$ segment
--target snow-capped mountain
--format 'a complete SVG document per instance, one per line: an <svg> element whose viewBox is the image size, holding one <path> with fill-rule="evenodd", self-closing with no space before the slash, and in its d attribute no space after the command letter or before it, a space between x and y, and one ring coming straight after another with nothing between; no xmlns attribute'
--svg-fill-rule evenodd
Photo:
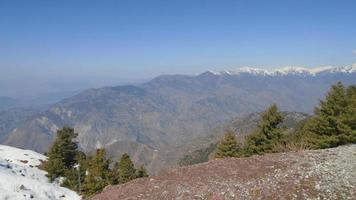
<svg viewBox="0 0 356 200"><path fill-rule="evenodd" d="M3 145L0 145L0 199L13 200L29 199L44 200L77 200L82 199L76 193L66 188L61 187L56 183L50 183L45 175L45 172L37 168L40 163L48 158L46 156L30 150L25 150Z"/></svg>
<svg viewBox="0 0 356 200"><path fill-rule="evenodd" d="M327 66L314 68L298 67L289 66L287 67L276 69L269 69L271 70L265 69L248 67L244 67L233 70L225 71L208 71L211 73L215 75L239 75L243 74L258 75L266 76L291 75L310 75L314 76L318 74L333 73L355 73L356 71L356 64L352 64L354 65L339 67L335 67Z"/></svg>
<svg viewBox="0 0 356 200"><path fill-rule="evenodd" d="M282 111L294 111L312 113L314 108L325 95L330 86L340 81L347 85L356 84L356 65L346 67L299 68L290 67L274 70L247 68L223 72L207 72L197 75L161 75L145 83L137 85L126 85L93 89L87 90L51 106L46 110L34 116L30 117L22 123L18 123L11 126L4 126L9 131L3 132L0 142L7 145L36 150L40 152L46 152L54 137L57 129L66 125L72 126L78 134L80 147L86 152L93 152L98 145L106 148L109 155L117 159L123 152L129 152L138 164L145 164L150 172L156 172L168 165L167 160L174 162L176 154L166 154L167 151L174 152L191 140L209 134L211 130L225 122L243 114L262 111L268 106L275 103ZM7 121L2 120L7 125ZM8 119L5 115L4 119Z"/></svg>

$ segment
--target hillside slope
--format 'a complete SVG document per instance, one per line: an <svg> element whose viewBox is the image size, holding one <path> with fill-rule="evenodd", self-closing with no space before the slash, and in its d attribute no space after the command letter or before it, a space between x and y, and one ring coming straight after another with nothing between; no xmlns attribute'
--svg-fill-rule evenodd
<svg viewBox="0 0 356 200"><path fill-rule="evenodd" d="M101 193L91 198L91 200L108 200L141 199L149 200L164 199L209 199L213 200L246 199L356 199L356 145L350 145L331 149L271 154L263 156L255 156L248 158L232 158L213 160L206 163L185 167L178 168L169 172L164 175L150 178L138 179L123 185L113 186L108 187Z"/></svg>
<svg viewBox="0 0 356 200"><path fill-rule="evenodd" d="M195 164L203 162L206 162L213 156L216 146L223 136L226 130L232 131L235 135L238 141L243 144L245 139L247 135L252 133L256 129L261 118L261 113L252 113L237 117L225 124L214 129L209 136L202 137L192 140L181 147L179 152L173 152L177 156L181 156L178 162L180 166ZM286 133L292 132L298 127L300 123L307 119L310 116L304 113L294 112L282 112L284 119L281 126L286 128Z"/></svg>
<svg viewBox="0 0 356 200"><path fill-rule="evenodd" d="M91 89L57 103L48 109L14 128L1 139L1 143L22 148L35 150L39 152L46 152L55 135L56 130L65 125L72 126L79 135L80 147L86 152L92 152L99 147L105 147L114 159L118 159L123 152L129 152L137 164L145 164L150 172L158 171L162 166L166 166L171 159L165 156L167 151L175 152L183 145L196 138L207 136L216 127L242 114L262 111L271 104L276 102L282 111L294 111L310 113L312 109L324 95L330 86L338 81L343 81L345 85L356 84L356 66L339 68L332 68L311 73L307 71L289 69L271 73L259 70L244 70L223 73L207 72L195 76L179 75L163 75L143 84L135 86L122 86Z"/></svg>
<svg viewBox="0 0 356 200"><path fill-rule="evenodd" d="M24 150L4 145L0 145L0 199L5 200L37 199L38 200L77 200L81 199L76 193L68 189L61 187L56 183L49 183L48 178L44 175L47 173L37 168L40 163L48 158L41 154L28 150Z"/></svg>
<svg viewBox="0 0 356 200"><path fill-rule="evenodd" d="M43 110L46 108L38 107L21 107L19 108L12 108L4 110L0 110L0 141L7 137L8 134L12 132L15 128L20 126L25 122L30 119L31 119Z"/></svg>

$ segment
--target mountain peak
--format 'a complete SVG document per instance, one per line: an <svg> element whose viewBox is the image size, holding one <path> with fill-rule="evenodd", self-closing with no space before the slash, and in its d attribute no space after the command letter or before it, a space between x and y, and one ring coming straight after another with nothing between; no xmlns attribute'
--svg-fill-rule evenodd
<svg viewBox="0 0 356 200"><path fill-rule="evenodd" d="M259 75L265 76L288 75L310 75L314 76L320 73L352 73L356 72L356 62L355 64L348 66L338 67L326 66L311 68L302 67L290 66L285 67L276 69L267 69L248 67L244 67L233 70L223 71L213 71L211 70L207 72L216 75L238 75L242 74Z"/></svg>

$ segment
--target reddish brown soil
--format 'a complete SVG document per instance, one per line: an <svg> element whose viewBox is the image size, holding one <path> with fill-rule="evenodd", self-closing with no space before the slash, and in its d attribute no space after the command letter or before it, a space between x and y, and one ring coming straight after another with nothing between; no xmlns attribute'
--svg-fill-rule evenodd
<svg viewBox="0 0 356 200"><path fill-rule="evenodd" d="M161 176L138 179L122 185L112 186L107 187L102 193L91 198L91 200L128 200L145 199L149 200L172 199L190 200L191 199L212 199L216 200L235 199L343 199L356 199L356 145L352 145L332 149L313 151L293 152L277 154L271 154L263 156L255 156L248 158L233 158L214 160L206 163L185 167L175 169Z"/></svg>

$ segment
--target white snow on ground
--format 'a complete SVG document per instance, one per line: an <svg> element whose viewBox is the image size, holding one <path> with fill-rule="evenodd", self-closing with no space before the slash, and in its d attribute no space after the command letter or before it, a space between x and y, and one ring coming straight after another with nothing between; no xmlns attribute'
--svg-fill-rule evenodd
<svg viewBox="0 0 356 200"><path fill-rule="evenodd" d="M0 145L0 200L23 200L27 199L46 200L78 200L82 198L76 194L76 193L64 187L60 187L58 183L50 183L47 177L45 176L46 172L39 169L36 166L40 165L42 161L47 159L47 157L41 154L29 150L25 150L3 145Z"/></svg>

